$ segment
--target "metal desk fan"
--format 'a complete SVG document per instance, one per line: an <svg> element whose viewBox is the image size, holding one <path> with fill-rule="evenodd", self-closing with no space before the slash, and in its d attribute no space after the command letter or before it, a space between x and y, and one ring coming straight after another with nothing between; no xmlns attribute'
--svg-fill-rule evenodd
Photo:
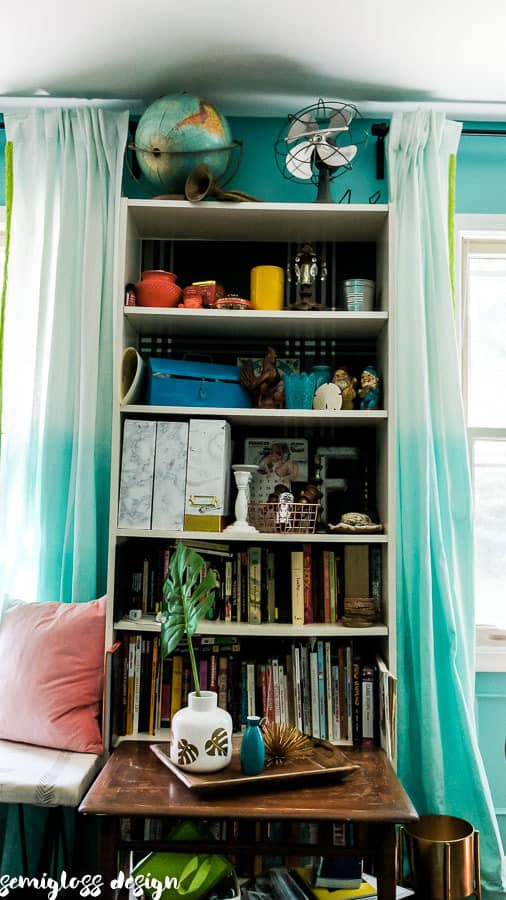
<svg viewBox="0 0 506 900"><path fill-rule="evenodd" d="M332 199L330 193L330 182L345 172L352 170L352 162L367 142L367 133L358 123L360 116L356 108L351 104L338 101L325 101L320 98L316 104L301 110L295 114L290 114L275 143L274 148L278 167L285 178L292 180L310 181L318 187L316 202L331 203Z"/></svg>

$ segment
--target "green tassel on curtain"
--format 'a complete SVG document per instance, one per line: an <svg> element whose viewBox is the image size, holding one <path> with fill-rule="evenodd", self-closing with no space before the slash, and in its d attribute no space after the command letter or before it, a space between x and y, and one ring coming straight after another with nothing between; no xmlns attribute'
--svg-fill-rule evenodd
<svg viewBox="0 0 506 900"><path fill-rule="evenodd" d="M6 226L5 249L3 279L2 290L0 300L0 452L1 450L1 444L2 428L1 430L2 416L3 378L3 358L4 336L5 308L7 285L8 261L10 241L10 232L13 191L13 146L12 142L7 142L5 149L5 184L6 206Z"/></svg>
<svg viewBox="0 0 506 900"><path fill-rule="evenodd" d="M454 227L455 208L456 198L456 154L451 154L449 158L448 187L448 234L449 256L451 291L454 315L456 315L455 276L454 266L455 266Z"/></svg>

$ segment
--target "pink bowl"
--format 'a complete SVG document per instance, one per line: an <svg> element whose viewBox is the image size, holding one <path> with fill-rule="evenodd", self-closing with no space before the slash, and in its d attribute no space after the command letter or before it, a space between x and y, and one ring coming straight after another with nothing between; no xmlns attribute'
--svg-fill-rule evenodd
<svg viewBox="0 0 506 900"><path fill-rule="evenodd" d="M140 282L135 285L136 291L137 304L146 307L174 307L178 305L183 293L182 289L175 283L177 276L172 273L161 270L150 270L142 273Z"/></svg>

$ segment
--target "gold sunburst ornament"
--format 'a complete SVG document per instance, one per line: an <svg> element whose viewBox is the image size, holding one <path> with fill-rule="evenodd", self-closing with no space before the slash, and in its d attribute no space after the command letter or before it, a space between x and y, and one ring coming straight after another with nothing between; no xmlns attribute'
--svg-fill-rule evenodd
<svg viewBox="0 0 506 900"><path fill-rule="evenodd" d="M265 748L265 768L291 763L309 757L312 751L311 741L295 727L285 724L274 723L264 720L261 727Z"/></svg>

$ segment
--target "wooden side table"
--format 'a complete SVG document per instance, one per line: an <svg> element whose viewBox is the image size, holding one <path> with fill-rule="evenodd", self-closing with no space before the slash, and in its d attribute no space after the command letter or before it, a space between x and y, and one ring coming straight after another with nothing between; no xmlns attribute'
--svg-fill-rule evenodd
<svg viewBox="0 0 506 900"><path fill-rule="evenodd" d="M122 841L118 824L121 817L162 817L168 819L230 819L239 822L237 838L222 845L219 841L177 842L178 850L285 855L365 855L374 861L378 879L378 900L394 900L397 873L395 825L416 820L418 816L383 752L375 748L345 748L346 755L351 763L358 763L359 769L343 781L334 781L330 777L318 784L298 782L281 789L205 795L188 790L155 756L145 742L122 742L111 756L78 808L84 814L100 816L100 872L104 881L103 896L114 898L117 894L110 886L118 874L119 852L126 850L171 850L169 842ZM318 846L293 842L254 841L253 823L268 820L318 823L323 826L342 821L356 823L361 843L347 851L331 844L331 827L322 827L322 839Z"/></svg>

